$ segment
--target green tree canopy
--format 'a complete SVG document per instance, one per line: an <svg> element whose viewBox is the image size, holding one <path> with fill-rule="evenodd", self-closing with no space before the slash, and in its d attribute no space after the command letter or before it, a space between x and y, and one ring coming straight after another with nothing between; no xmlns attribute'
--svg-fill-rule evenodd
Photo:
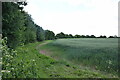
<svg viewBox="0 0 120 80"><path fill-rule="evenodd" d="M55 36L54 32L49 30L45 30L45 39L47 40L51 40L55 39Z"/></svg>
<svg viewBox="0 0 120 80"><path fill-rule="evenodd" d="M41 27L37 25L36 26L37 30L36 34L37 36L37 40L40 41L46 40L45 39L45 32L42 27Z"/></svg>
<svg viewBox="0 0 120 80"><path fill-rule="evenodd" d="M3 2L2 5L2 11L3 9L2 14L2 21L3 25L2 30L3 37L7 37L8 39L8 43L6 44L10 47L14 48L19 45L24 41L23 34L24 36L23 32L25 29L25 24L24 26L25 21L24 18L25 18L22 12L19 8L20 5L16 3L10 2Z"/></svg>

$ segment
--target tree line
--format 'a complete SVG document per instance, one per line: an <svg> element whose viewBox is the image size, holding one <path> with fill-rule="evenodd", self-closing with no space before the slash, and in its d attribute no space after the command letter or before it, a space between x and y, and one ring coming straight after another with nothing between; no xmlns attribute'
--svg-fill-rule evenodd
<svg viewBox="0 0 120 80"><path fill-rule="evenodd" d="M18 3L12 2L3 2L2 5L2 27L3 25L2 30L2 35L3 39L5 37L7 37L7 43L8 47L12 48L16 48L16 47L24 44L31 43L37 41L50 40L55 39L55 35L53 31L47 30L45 30L40 26L34 23L34 22L30 14L29 14L23 10L24 6L28 5L27 4L26 2L16 2Z"/></svg>
<svg viewBox="0 0 120 80"><path fill-rule="evenodd" d="M23 10L24 6L28 5L27 4L26 2L3 2L2 5L2 27L3 25L2 30L2 38L7 37L7 46L11 48L16 48L18 46L26 44L31 43L38 41L51 40L63 38L107 38L106 36L102 36L102 35L99 37L97 37L93 35L77 35L73 36L72 34L65 34L62 32L55 35L55 33L54 32L49 30L45 30L40 26L35 23L34 22L30 14L29 14ZM108 38L115 38L118 36L111 36Z"/></svg>
<svg viewBox="0 0 120 80"><path fill-rule="evenodd" d="M108 37L104 35L99 35L101 36L97 37L94 35L77 35L79 34L74 35L70 34L66 34L62 32L60 33L58 33L55 37L56 39L63 38L119 38L115 35L116 36L110 36Z"/></svg>

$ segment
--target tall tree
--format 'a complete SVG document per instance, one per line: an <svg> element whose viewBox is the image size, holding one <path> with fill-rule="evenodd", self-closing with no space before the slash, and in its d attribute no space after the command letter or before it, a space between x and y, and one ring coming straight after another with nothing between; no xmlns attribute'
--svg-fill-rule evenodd
<svg viewBox="0 0 120 80"><path fill-rule="evenodd" d="M25 16L25 28L24 32L25 36L24 34L25 43L34 42L36 41L36 31L37 31L34 21L33 23L33 19L32 19L30 14L29 16L29 14L25 12L24 14Z"/></svg>
<svg viewBox="0 0 120 80"><path fill-rule="evenodd" d="M80 38L81 36L76 34L74 37L76 38Z"/></svg>
<svg viewBox="0 0 120 80"><path fill-rule="evenodd" d="M45 40L45 32L42 27L41 27L37 25L36 24L37 29L36 36L37 34L37 39L38 41L42 41Z"/></svg>
<svg viewBox="0 0 120 80"><path fill-rule="evenodd" d="M3 9L2 14L2 20L3 24L2 31L3 37L7 37L8 38L7 42L8 41L7 45L10 47L14 48L22 43L23 39L23 32L25 29L25 25L24 24L25 20L24 19L24 15L23 15L21 10L19 9L20 5L16 3L10 2L3 2L2 5L2 11Z"/></svg>
<svg viewBox="0 0 120 80"><path fill-rule="evenodd" d="M45 39L47 40L51 40L55 39L55 36L54 32L49 30L45 30Z"/></svg>
<svg viewBox="0 0 120 80"><path fill-rule="evenodd" d="M56 38L65 38L66 36L62 31L60 34L59 32L56 36Z"/></svg>

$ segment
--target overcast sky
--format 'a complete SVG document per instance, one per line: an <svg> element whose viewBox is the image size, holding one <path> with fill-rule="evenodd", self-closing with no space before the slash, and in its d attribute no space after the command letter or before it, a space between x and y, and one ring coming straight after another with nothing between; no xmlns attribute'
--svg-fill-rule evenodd
<svg viewBox="0 0 120 80"><path fill-rule="evenodd" d="M118 35L118 1L120 0L27 0L28 4L24 9L30 14L31 14L33 19L35 23L42 27L46 30L46 29L51 30L57 34L58 33L63 32L67 34L71 34L76 35L74 34L87 35L92 35L92 34L97 36L102 35L108 35L106 36L114 35Z"/></svg>

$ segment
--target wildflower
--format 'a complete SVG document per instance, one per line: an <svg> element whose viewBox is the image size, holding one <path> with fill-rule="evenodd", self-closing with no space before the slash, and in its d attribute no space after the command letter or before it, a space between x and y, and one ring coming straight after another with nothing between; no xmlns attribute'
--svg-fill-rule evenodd
<svg viewBox="0 0 120 80"><path fill-rule="evenodd" d="M36 63L35 64L36 66Z"/></svg>
<svg viewBox="0 0 120 80"><path fill-rule="evenodd" d="M6 70L2 70L1 72L5 72L9 73L11 71Z"/></svg>
<svg viewBox="0 0 120 80"><path fill-rule="evenodd" d="M13 53L17 53L17 51L13 51Z"/></svg>
<svg viewBox="0 0 120 80"><path fill-rule="evenodd" d="M10 55L6 55L6 57L10 57Z"/></svg>
<svg viewBox="0 0 120 80"><path fill-rule="evenodd" d="M34 59L31 61L36 61Z"/></svg>
<svg viewBox="0 0 120 80"><path fill-rule="evenodd" d="M12 58L13 58L13 56L9 56Z"/></svg>
<svg viewBox="0 0 120 80"><path fill-rule="evenodd" d="M108 63L111 64L112 64L112 61L110 59Z"/></svg>
<svg viewBox="0 0 120 80"><path fill-rule="evenodd" d="M111 64L113 63L111 62L113 61L109 60L107 61L106 62L106 63Z"/></svg>
<svg viewBox="0 0 120 80"><path fill-rule="evenodd" d="M9 66L9 62L8 64L5 66Z"/></svg>

